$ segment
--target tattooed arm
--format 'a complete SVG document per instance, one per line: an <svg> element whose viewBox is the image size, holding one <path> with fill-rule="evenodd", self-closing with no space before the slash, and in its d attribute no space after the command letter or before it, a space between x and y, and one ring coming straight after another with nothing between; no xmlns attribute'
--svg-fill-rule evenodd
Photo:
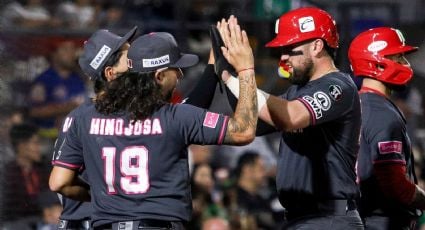
<svg viewBox="0 0 425 230"><path fill-rule="evenodd" d="M256 85L255 80L255 72L252 70L247 70L239 73L240 91L240 95L234 116L229 119L228 126L224 142L224 144L247 144L253 141L255 137L257 122L258 115L257 106Z"/></svg>
<svg viewBox="0 0 425 230"><path fill-rule="evenodd" d="M257 104L256 85L254 67L254 59L251 47L250 47L247 35L245 31L242 31L237 23L229 23L228 28L224 33L224 38L227 42L225 47L221 47L225 58L235 69L238 74L240 90L240 95L234 115L229 120L227 131L225 137L224 144L247 144L253 141L255 137L256 128L258 116Z"/></svg>

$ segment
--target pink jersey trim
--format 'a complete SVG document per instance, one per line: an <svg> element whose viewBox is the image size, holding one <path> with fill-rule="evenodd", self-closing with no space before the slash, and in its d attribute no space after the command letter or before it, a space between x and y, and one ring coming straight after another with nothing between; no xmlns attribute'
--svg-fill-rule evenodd
<svg viewBox="0 0 425 230"><path fill-rule="evenodd" d="M230 117L226 116L225 115L222 127L220 133L219 137L218 142L217 144L221 145L223 143L225 135L225 131L227 127L229 118Z"/></svg>
<svg viewBox="0 0 425 230"><path fill-rule="evenodd" d="M316 118L313 110L309 104L301 98L297 98L297 100L303 103L303 104L308 110L311 116L311 125L314 125L316 122Z"/></svg>
<svg viewBox="0 0 425 230"><path fill-rule="evenodd" d="M63 162L55 160L56 161L52 161L52 165L59 166L65 166L66 168L79 169L82 167L80 165L76 165Z"/></svg>

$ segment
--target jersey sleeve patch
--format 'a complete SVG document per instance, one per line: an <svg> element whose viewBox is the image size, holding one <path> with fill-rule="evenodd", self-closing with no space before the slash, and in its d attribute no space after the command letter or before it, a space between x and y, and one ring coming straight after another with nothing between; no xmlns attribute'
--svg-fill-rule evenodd
<svg viewBox="0 0 425 230"><path fill-rule="evenodd" d="M335 101L339 101L342 98L343 92L340 86L338 85L330 85L329 88L329 94L331 98Z"/></svg>
<svg viewBox="0 0 425 230"><path fill-rule="evenodd" d="M211 128L216 128L216 126L218 122L219 118L219 114L211 112L207 112L206 114L203 122L203 126Z"/></svg>
<svg viewBox="0 0 425 230"><path fill-rule="evenodd" d="M402 143L399 141L387 141L383 142L378 142L378 147L380 155L381 154L386 154L393 153L402 154Z"/></svg>
<svg viewBox="0 0 425 230"><path fill-rule="evenodd" d="M321 91L316 91L312 96L306 95L298 99L305 105L306 105L309 111L313 117L312 121L315 123L315 121L323 117L323 113L331 108L332 103L330 97L325 93Z"/></svg>

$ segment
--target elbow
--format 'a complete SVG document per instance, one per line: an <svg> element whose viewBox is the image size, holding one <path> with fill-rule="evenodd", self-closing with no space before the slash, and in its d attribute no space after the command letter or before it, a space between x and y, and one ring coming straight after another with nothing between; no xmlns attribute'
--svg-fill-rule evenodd
<svg viewBox="0 0 425 230"><path fill-rule="evenodd" d="M51 191L58 193L62 193L62 192L66 186L67 185L64 180L59 179L55 173L53 172L52 172L49 179L49 187Z"/></svg>
<svg viewBox="0 0 425 230"><path fill-rule="evenodd" d="M309 122L304 121L301 119L296 118L292 119L288 119L283 122L280 123L279 126L280 129L286 132L290 132L292 131L301 129L310 125Z"/></svg>
<svg viewBox="0 0 425 230"><path fill-rule="evenodd" d="M255 137L256 137L256 133L254 132L256 132L255 128L253 129L248 130L242 135L241 136L238 143L240 145L245 145L249 144L254 141Z"/></svg>
<svg viewBox="0 0 425 230"><path fill-rule="evenodd" d="M249 144L254 141L255 137L255 133L252 135L248 135L241 141L241 145L245 145Z"/></svg>
<svg viewBox="0 0 425 230"><path fill-rule="evenodd" d="M51 178L50 178L49 182L49 186L50 190L57 193L61 193L61 192L65 186L63 185L65 184L59 183Z"/></svg>

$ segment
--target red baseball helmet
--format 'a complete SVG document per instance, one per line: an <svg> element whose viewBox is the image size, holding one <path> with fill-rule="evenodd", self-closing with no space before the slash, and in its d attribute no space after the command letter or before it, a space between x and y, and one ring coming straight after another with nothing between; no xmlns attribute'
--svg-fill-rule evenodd
<svg viewBox="0 0 425 230"><path fill-rule="evenodd" d="M303 7L288 12L284 14L278 19L276 20L275 31L277 35L273 40L266 44L266 47L277 47L290 45L316 38L321 38L325 40L328 46L334 48L338 48L339 39L335 23L331 16L326 11L313 7Z"/></svg>
<svg viewBox="0 0 425 230"><path fill-rule="evenodd" d="M387 55L401 54L416 51L417 47L405 45L405 40L401 32L396 29L388 27L380 27L378 28L373 28L359 34L351 43L348 51L348 55L354 75L360 77L370 77L380 81L396 85L402 85L407 83L413 76L413 72L409 65L407 66L386 58Z"/></svg>

